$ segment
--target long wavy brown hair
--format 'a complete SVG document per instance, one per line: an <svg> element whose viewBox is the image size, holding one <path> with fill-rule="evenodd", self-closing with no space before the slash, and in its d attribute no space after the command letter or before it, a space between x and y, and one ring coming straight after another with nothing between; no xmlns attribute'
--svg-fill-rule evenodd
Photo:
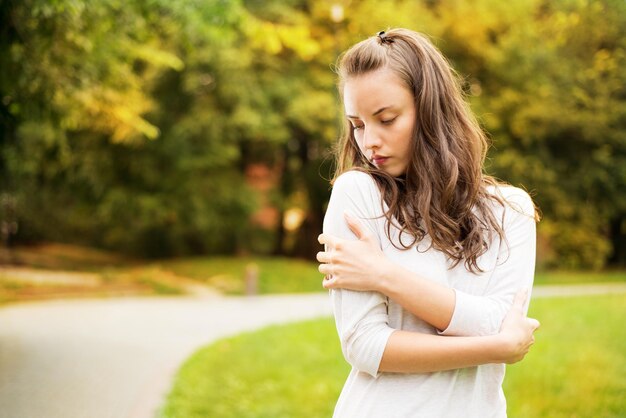
<svg viewBox="0 0 626 418"><path fill-rule="evenodd" d="M400 248L391 238L392 218L396 219L402 232L408 232L412 240L407 244L400 239L399 244L404 249L410 248L429 234L432 247L443 252L452 262L452 268L464 259L466 269L475 273L482 271L476 260L487 251L496 233L502 240L506 240L501 222L492 214L493 202L505 206L505 200L499 193L490 193L487 188L504 184L482 172L488 146L488 141L465 100L459 77L439 50L424 35L405 29L393 29L382 34L371 37L353 46L340 57L337 69L339 80L338 86L341 97L346 79L381 69L390 69L396 73L413 93L416 113L411 149L411 158L404 176L395 178L376 168L361 152L354 137L350 122L346 120L337 148L337 169L333 180L346 171L355 169L369 173L375 180L388 207L385 216L387 220L387 236L396 248Z"/></svg>

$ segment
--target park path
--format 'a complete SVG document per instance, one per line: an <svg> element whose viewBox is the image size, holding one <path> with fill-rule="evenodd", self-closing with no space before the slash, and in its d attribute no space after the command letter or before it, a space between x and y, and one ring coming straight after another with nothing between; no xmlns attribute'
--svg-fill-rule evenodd
<svg viewBox="0 0 626 418"><path fill-rule="evenodd" d="M170 386L174 374L185 359L199 347L220 338L267 325L331 315L330 299L326 293L245 297L223 297L206 295L193 297L98 299L92 300L62 300L11 305L0 309L0 418L153 418ZM598 285L536 286L532 297L613 293L626 293L626 282Z"/></svg>
<svg viewBox="0 0 626 418"><path fill-rule="evenodd" d="M0 418L152 418L169 390L171 380L181 363L200 346L220 338L267 325L331 315L331 308L328 294L320 294L244 297L179 297L64 300L10 305L0 309Z"/></svg>

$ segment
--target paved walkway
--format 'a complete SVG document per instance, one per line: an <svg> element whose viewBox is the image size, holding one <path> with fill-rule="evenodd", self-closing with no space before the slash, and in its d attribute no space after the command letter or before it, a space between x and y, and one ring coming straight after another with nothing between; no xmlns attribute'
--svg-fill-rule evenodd
<svg viewBox="0 0 626 418"><path fill-rule="evenodd" d="M215 297L137 298L57 301L17 304L0 309L0 418L152 418L168 390L171 380L181 363L200 346L223 337L272 324L330 315L331 309L328 294L321 294L227 298Z"/></svg>
<svg viewBox="0 0 626 418"><path fill-rule="evenodd" d="M331 315L330 301L326 293L314 294L252 297L219 297L139 298L51 301L13 305L0 309L0 418L153 418L170 386L171 380L181 363L199 347L217 339L271 324ZM626 292L626 282L602 285L543 286L534 288L533 297Z"/></svg>

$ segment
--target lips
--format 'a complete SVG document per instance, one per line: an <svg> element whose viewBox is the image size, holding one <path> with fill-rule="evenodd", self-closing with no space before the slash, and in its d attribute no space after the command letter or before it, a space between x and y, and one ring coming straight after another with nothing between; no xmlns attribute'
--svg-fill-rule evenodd
<svg viewBox="0 0 626 418"><path fill-rule="evenodd" d="M380 166L384 164L390 158L388 157L387 157L375 155L372 157L372 161L376 166Z"/></svg>

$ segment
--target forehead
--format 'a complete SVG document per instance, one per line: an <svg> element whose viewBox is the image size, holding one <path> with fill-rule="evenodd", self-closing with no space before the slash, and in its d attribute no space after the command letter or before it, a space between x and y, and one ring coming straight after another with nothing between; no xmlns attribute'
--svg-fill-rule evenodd
<svg viewBox="0 0 626 418"><path fill-rule="evenodd" d="M413 94L401 78L391 71L386 69L381 69L346 79L343 88L343 97L346 114L362 116L369 115L384 106L398 107L409 106L413 104Z"/></svg>

